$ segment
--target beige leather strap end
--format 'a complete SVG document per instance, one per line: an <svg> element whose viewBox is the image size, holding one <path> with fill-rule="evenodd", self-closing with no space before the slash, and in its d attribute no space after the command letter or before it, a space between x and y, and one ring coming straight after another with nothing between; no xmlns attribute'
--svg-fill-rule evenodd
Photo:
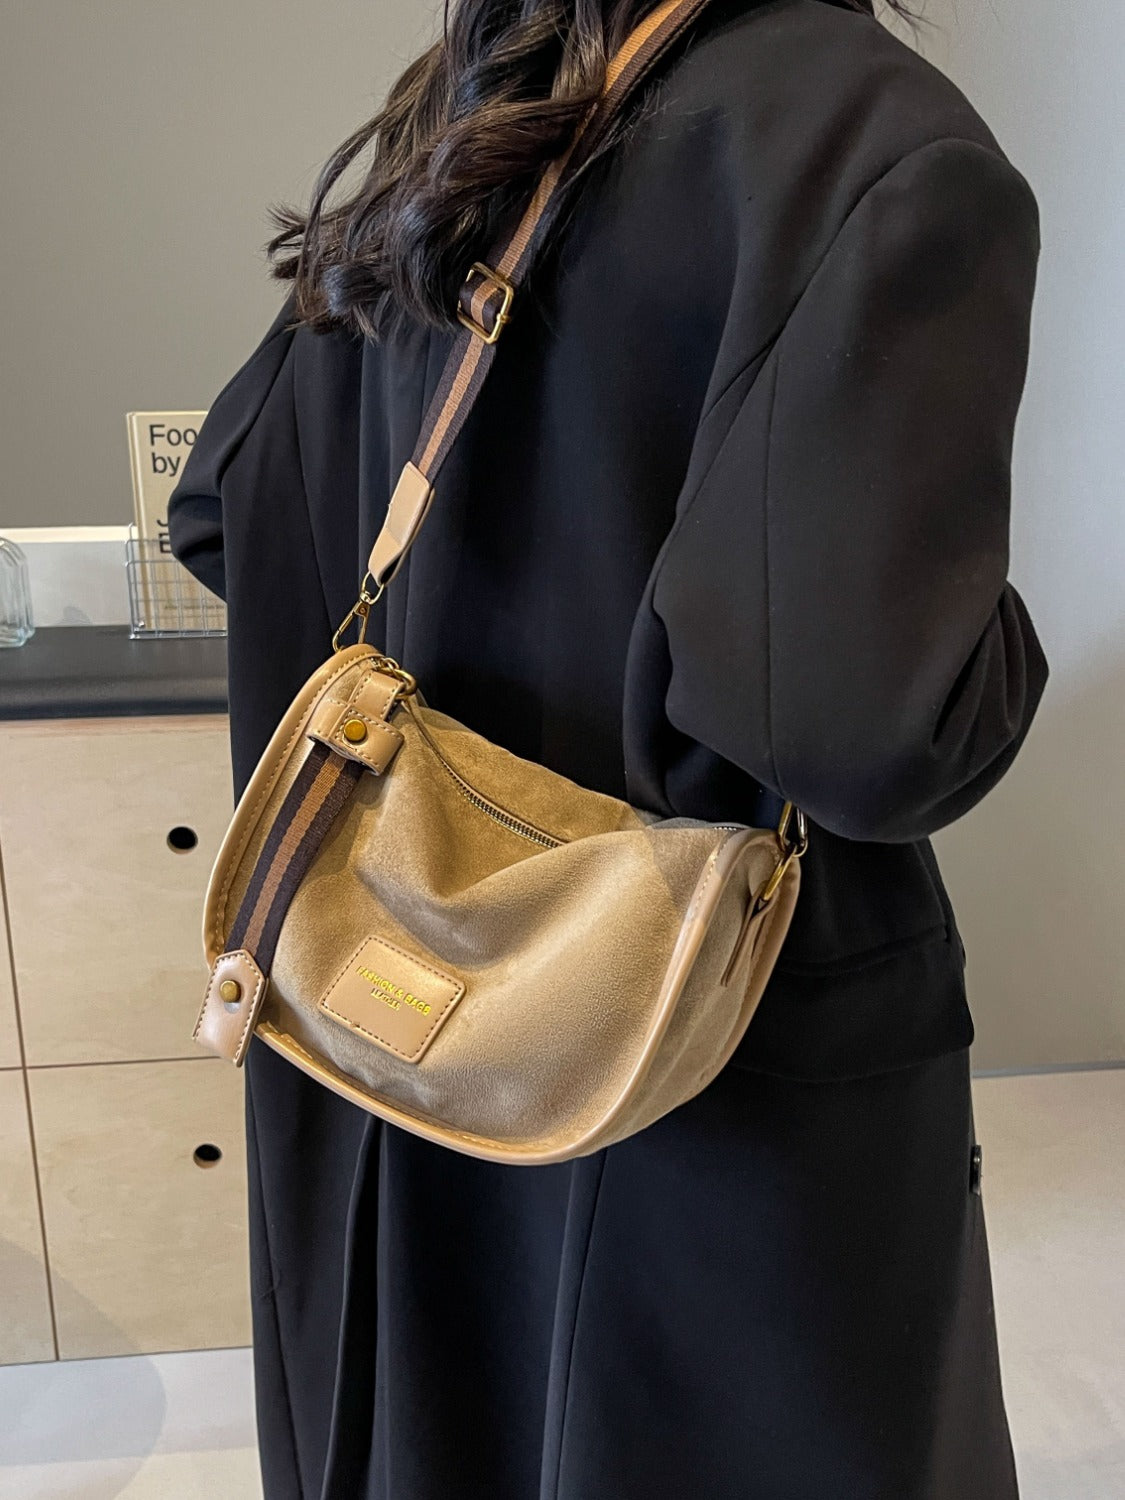
<svg viewBox="0 0 1125 1500"><path fill-rule="evenodd" d="M203 1005L192 1036L201 1046L240 1067L243 1063L258 1016L268 983L251 954L244 949L220 955L214 964Z"/></svg>
<svg viewBox="0 0 1125 1500"><path fill-rule="evenodd" d="M380 719L372 718L354 709L340 710L334 706L329 706L334 710L318 723L315 717L310 728L310 737L324 744L341 756L360 763L377 775L385 773L403 744L402 732Z"/></svg>
<svg viewBox="0 0 1125 1500"><path fill-rule="evenodd" d="M346 758L357 761L376 774L387 771L403 743L403 733L387 722L387 715L394 708L402 683L373 669L363 677L352 692L346 705L329 701L321 702L309 723L309 736Z"/></svg>
<svg viewBox="0 0 1125 1500"><path fill-rule="evenodd" d="M379 587L386 586L394 576L421 529L433 499L434 491L424 474L412 463L407 463L392 497L382 529L377 538L368 561L368 571Z"/></svg>

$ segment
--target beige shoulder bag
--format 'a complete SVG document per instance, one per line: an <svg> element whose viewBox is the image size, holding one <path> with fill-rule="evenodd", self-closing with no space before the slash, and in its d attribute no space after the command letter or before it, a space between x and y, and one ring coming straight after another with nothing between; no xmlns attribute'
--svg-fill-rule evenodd
<svg viewBox="0 0 1125 1500"><path fill-rule="evenodd" d="M333 642L334 654L303 688L274 735L235 812L210 880L203 930L211 977L194 1035L204 1046L240 1065L254 1035L338 1094L390 1122L453 1149L509 1164L542 1164L587 1154L642 1129L702 1090L730 1058L759 1001L793 914L806 838L804 819L788 806L776 831L655 817L516 757L422 703L411 675L362 640L369 612L419 532L433 495L434 479L484 381L516 293L581 148L587 154L638 82L706 1L670 0L651 14L612 62L604 95L569 152L547 171L520 225L489 265L475 265L460 299L462 329L371 558L359 600ZM340 646L343 630L357 620L360 644Z"/></svg>

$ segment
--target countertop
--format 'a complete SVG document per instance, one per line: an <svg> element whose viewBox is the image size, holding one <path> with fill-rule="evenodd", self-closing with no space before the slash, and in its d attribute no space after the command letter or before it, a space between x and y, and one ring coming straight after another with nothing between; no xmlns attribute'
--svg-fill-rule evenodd
<svg viewBox="0 0 1125 1500"><path fill-rule="evenodd" d="M0 720L13 720L227 713L227 642L225 637L154 638L131 639L127 626L76 626L39 629L23 647L0 650Z"/></svg>

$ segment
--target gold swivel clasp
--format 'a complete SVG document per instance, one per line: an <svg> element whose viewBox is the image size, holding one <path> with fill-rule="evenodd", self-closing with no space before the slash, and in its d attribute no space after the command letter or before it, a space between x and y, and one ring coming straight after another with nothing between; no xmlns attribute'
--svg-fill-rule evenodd
<svg viewBox="0 0 1125 1500"><path fill-rule="evenodd" d="M340 625L332 638L332 650L339 651L342 647L343 637L353 622L358 621L357 645L365 642L367 626L371 608L378 602L384 591L384 585L377 585L373 594L368 587L369 582L374 585L375 581L369 571L362 581L358 599Z"/></svg>
<svg viewBox="0 0 1125 1500"><path fill-rule="evenodd" d="M806 854L809 844L807 818L793 803L785 803L776 832L779 854L776 866L763 886L749 901L740 931L721 979L722 986L729 984L751 940L757 919L774 899L791 867Z"/></svg>
<svg viewBox="0 0 1125 1500"><path fill-rule="evenodd" d="M358 622L356 645L364 644L371 609L384 593L384 585L378 585L373 592L367 586L375 581L369 571L362 582L358 599L333 636L332 648L335 653L343 649L343 637L353 622ZM370 657L371 665L382 675L396 679L399 684L397 699L404 699L415 695L417 691L416 679L391 658L377 651ZM345 734L352 743L360 743L366 736L366 729L361 720L356 719L345 725Z"/></svg>

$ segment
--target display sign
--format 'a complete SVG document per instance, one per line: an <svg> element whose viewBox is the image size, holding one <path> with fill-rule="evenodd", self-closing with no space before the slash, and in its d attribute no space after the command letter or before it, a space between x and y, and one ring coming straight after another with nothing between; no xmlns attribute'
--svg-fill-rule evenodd
<svg viewBox="0 0 1125 1500"><path fill-rule="evenodd" d="M172 555L168 527L168 501L181 476L206 412L129 412L127 422L134 504L134 536L129 545L129 586L131 615L134 635L209 634L222 632L226 614L220 601L203 589Z"/></svg>
<svg viewBox="0 0 1125 1500"><path fill-rule="evenodd" d="M167 521L167 505L207 412L129 412L127 416L136 529L138 540L157 542L161 553L170 555Z"/></svg>

